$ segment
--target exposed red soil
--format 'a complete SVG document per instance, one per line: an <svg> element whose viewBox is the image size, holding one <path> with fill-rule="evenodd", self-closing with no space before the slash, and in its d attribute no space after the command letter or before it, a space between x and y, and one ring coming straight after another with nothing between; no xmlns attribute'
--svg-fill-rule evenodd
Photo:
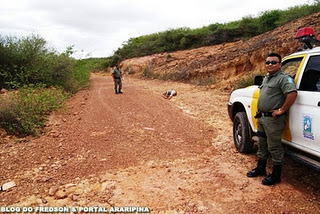
<svg viewBox="0 0 320 214"><path fill-rule="evenodd" d="M0 184L14 180L17 186L0 193L0 206L67 206L71 207L84 206L148 206L152 213L320 213L320 173L299 164L287 157L284 166L282 183L269 187L261 185L261 178L246 178L246 172L256 165L256 154L246 155L238 153L233 146L232 125L228 117L226 107L230 93L186 84L153 80L141 80L124 77L124 94L113 94L113 83L110 76L92 75L91 87L78 93L69 100L65 109L52 115L43 135L36 138L16 139L2 133L0 144ZM172 88L178 91L178 95L170 100L163 99L161 95L164 91Z"/></svg>

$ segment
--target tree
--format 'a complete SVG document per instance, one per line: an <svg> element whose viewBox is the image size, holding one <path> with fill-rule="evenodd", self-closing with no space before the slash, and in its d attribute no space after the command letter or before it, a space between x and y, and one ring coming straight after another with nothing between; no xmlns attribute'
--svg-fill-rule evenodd
<svg viewBox="0 0 320 214"><path fill-rule="evenodd" d="M281 11L279 10L273 10L271 11L267 11L262 14L259 18L259 33L262 33L273 29L277 27L277 23L279 20L281 16Z"/></svg>

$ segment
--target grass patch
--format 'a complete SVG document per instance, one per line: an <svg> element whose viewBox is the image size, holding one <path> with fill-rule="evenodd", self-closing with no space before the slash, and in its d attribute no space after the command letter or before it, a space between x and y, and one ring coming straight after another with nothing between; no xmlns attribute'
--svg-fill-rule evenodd
<svg viewBox="0 0 320 214"><path fill-rule="evenodd" d="M146 67L143 71L142 76L151 79L157 79L165 81L174 81L179 82L188 83L200 86L205 86L214 85L216 82L216 78L214 77L199 77L196 79L190 79L190 75L189 71L185 70L181 70L177 72L169 72L157 73L153 72L151 68L150 67Z"/></svg>
<svg viewBox="0 0 320 214"><path fill-rule="evenodd" d="M5 129L8 134L13 134L21 137L29 135L35 136L41 133L42 128L43 128L46 121L47 115L52 111L61 108L69 95L61 89L53 88L46 88L42 86L35 87L33 86L29 86L27 87L22 87L16 92L9 94L10 99L6 98L0 97L0 126Z"/></svg>
<svg viewBox="0 0 320 214"><path fill-rule="evenodd" d="M124 73L127 73L128 75L132 75L136 74L136 72L130 65L128 66L124 69Z"/></svg>
<svg viewBox="0 0 320 214"><path fill-rule="evenodd" d="M212 77L198 77L198 78L192 81L191 83L199 86L207 86L214 85L216 82L216 78Z"/></svg>
<svg viewBox="0 0 320 214"><path fill-rule="evenodd" d="M266 74L259 71L256 71L246 74L239 78L239 80L234 83L233 89L236 90L234 89L244 88L250 86L254 84L254 80L255 76L259 75L263 76Z"/></svg>
<svg viewBox="0 0 320 214"><path fill-rule="evenodd" d="M150 79L159 79L159 77L160 75L153 72L151 68L148 66L145 68L144 69L142 73L142 76Z"/></svg>

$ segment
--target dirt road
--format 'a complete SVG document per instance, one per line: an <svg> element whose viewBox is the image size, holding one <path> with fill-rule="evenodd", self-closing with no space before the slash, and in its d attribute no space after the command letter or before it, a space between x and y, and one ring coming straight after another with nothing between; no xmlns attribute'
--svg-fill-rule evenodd
<svg viewBox="0 0 320 214"><path fill-rule="evenodd" d="M229 94L215 90L208 90L185 84L152 80L140 80L128 78L124 79L124 94L113 94L113 82L109 76L93 75L91 86L88 90L83 90L70 99L65 109L52 115L43 135L38 138L14 139L3 134L0 146L0 183L14 181L17 185L8 191L0 193L0 207L9 206L66 206L70 207L85 206L137 206L148 207L152 213L320 213L320 173L299 164L286 157L284 167L282 183L271 187L261 186L261 178L246 178L245 173L255 165L256 159L255 155L243 155L235 151L232 138L232 126L227 114L226 105ZM169 101L161 97L162 92L171 88L178 90L178 96Z"/></svg>

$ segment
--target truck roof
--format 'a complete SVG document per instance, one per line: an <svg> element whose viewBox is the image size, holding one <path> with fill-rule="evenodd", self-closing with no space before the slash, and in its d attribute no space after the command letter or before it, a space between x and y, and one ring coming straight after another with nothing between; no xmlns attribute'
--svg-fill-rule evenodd
<svg viewBox="0 0 320 214"><path fill-rule="evenodd" d="M292 56L304 54L311 54L320 53L320 47L315 47L312 49L308 49L301 51L299 51L289 55L290 56Z"/></svg>

